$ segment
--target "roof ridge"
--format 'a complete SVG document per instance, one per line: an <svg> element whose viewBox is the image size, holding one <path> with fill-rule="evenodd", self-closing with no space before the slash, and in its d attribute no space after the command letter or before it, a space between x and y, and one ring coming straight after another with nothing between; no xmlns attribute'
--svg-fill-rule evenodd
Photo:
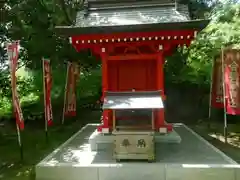
<svg viewBox="0 0 240 180"><path fill-rule="evenodd" d="M124 6L137 5L143 5L160 4L171 4L176 3L177 0L86 0L86 1L89 6L99 7L117 6L121 6L126 5Z"/></svg>
<svg viewBox="0 0 240 180"><path fill-rule="evenodd" d="M150 4L151 3L144 3L135 2L135 3L128 4L120 3L116 4L118 5L114 4L94 4L96 5L89 4L88 9L88 10L92 11L97 10L120 9L124 8L125 9L132 8L136 8L153 7L158 7L169 6L176 7L176 4L174 3L168 3L162 4L164 3L159 3L155 2Z"/></svg>
<svg viewBox="0 0 240 180"><path fill-rule="evenodd" d="M176 1L174 0L87 0L89 4L90 3L104 3L102 2L107 3L125 3L140 2L145 2L143 1L150 3L156 1L160 3L162 2L163 3L172 3Z"/></svg>

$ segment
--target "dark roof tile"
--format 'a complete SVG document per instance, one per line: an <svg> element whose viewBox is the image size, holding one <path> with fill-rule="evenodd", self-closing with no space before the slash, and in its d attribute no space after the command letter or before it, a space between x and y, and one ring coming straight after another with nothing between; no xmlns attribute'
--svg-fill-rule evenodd
<svg viewBox="0 0 240 180"><path fill-rule="evenodd" d="M153 7L131 8L124 8L116 10L115 9L111 9L95 11L89 11L87 15L84 18L82 12L78 12L75 26L80 27L90 27L105 26L128 25L151 24L163 23L170 22L179 22L183 21L184 22L190 20L188 11L188 7L185 5L178 5L178 10L176 10L175 6L159 6Z"/></svg>
<svg viewBox="0 0 240 180"><path fill-rule="evenodd" d="M206 27L209 22L208 20L190 20L188 6L183 4L177 3L178 0L110 0L85 0L85 6L84 10L78 12L76 17L76 21L75 25L66 27L56 27L56 30L63 34L87 34L98 33L121 32L131 32L159 30L184 29L189 29L200 30Z"/></svg>

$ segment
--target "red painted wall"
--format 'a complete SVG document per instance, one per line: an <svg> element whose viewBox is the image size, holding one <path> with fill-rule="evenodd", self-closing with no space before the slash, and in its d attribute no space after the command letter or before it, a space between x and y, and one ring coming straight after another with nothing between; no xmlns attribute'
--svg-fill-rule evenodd
<svg viewBox="0 0 240 180"><path fill-rule="evenodd" d="M139 61L135 60L125 60L121 61L108 61L108 90L111 91L132 91L130 90L134 89L137 91L146 91L157 90L156 83L156 60L143 60Z"/></svg>

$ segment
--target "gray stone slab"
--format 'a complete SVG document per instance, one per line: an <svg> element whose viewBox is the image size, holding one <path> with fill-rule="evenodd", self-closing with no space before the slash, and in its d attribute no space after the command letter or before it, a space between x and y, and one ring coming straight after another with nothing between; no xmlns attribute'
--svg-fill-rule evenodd
<svg viewBox="0 0 240 180"><path fill-rule="evenodd" d="M177 144L161 143L157 143L156 148L156 162L152 163L131 161L118 163L113 159L112 152L113 148L111 143L105 143L105 148L98 151L92 151L89 142L89 137L96 130L97 125L87 125L66 142L48 156L36 166L36 174L37 180L75 180L79 179L84 180L96 180L123 180L127 179L132 180L140 180L148 178L152 180L179 180L183 179L186 180L191 179L198 180L202 179L221 180L225 178L225 180L239 180L239 165L223 153L208 143L190 129L183 125L175 127L176 132L182 137L181 143Z"/></svg>
<svg viewBox="0 0 240 180"><path fill-rule="evenodd" d="M91 150L95 151L98 150L102 150L108 148L104 145L108 144L113 143L113 135L105 135L98 132L97 129L91 134L91 136L89 138L89 142L91 149Z"/></svg>
<svg viewBox="0 0 240 180"><path fill-rule="evenodd" d="M235 170L234 168L214 167L209 165L208 167L207 165L203 166L193 167L182 166L182 168L177 165L167 165L166 170L166 179L169 180L235 180Z"/></svg>
<svg viewBox="0 0 240 180"><path fill-rule="evenodd" d="M91 135L89 139L89 143L91 148L91 150L95 151L98 150L102 150L107 148L106 144L111 143L113 143L113 135L104 135L100 133L95 130ZM165 134L165 135L158 133L160 134L155 134L155 142L158 143L181 143L181 138L179 134L174 130L173 131L173 132Z"/></svg>
<svg viewBox="0 0 240 180"><path fill-rule="evenodd" d="M164 135L162 134L156 134L155 137L155 142L158 143L181 143L181 136L174 130L170 133L168 133Z"/></svg>
<svg viewBox="0 0 240 180"><path fill-rule="evenodd" d="M164 163L171 163L190 164L188 163L195 164L227 164L235 162L233 161L228 157L212 146L207 143L207 142L194 134L190 131L184 126L178 126L180 127L175 127L176 132L180 135L182 140L181 143L177 144L169 143L157 143L156 146L156 158L157 162ZM112 151L111 145L105 144L104 145L104 150L102 147L102 150L98 151L96 157L100 156L99 157L103 156L107 158L112 161L112 153L108 153ZM97 163L101 163L101 158L96 158L95 157L95 162ZM106 147L108 150L107 152L105 149ZM104 161L106 160L105 158Z"/></svg>
<svg viewBox="0 0 240 180"><path fill-rule="evenodd" d="M99 180L148 180L146 179L153 180L165 180L165 167L163 164L156 166L152 164L148 164L148 166L144 166L138 165L137 164L134 166L126 164L124 164L120 167L122 168L105 168L107 167L101 168L99 170Z"/></svg>
<svg viewBox="0 0 240 180"><path fill-rule="evenodd" d="M240 167L238 168L235 169L236 180L240 180Z"/></svg>
<svg viewBox="0 0 240 180"><path fill-rule="evenodd" d="M220 152L219 151L204 140L198 135L194 134L188 129L185 126L181 125L179 127L175 127L176 132L180 135L182 140L180 144L159 144L156 146L158 155L157 156L160 162L165 163L178 163L182 164L186 163L187 164L191 163L196 164L226 164L230 163L231 160L224 154Z"/></svg>
<svg viewBox="0 0 240 180"><path fill-rule="evenodd" d="M96 167L90 167L92 168L86 167L82 167L80 168L76 166L72 166L69 164L70 165L52 166L37 166L36 169L36 179L39 180L80 180L78 179L85 180L98 180L98 168Z"/></svg>

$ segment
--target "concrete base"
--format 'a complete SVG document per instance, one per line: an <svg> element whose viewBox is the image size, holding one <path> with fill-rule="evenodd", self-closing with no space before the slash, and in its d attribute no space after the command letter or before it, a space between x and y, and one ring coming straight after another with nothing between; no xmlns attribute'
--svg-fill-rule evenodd
<svg viewBox="0 0 240 180"><path fill-rule="evenodd" d="M175 131L180 135L182 139L181 143L156 143L156 162L152 163L135 161L121 162L119 163L114 160L112 154L112 143L106 143L105 148L101 148L101 150L95 151L91 150L91 146L89 142L90 137L98 126L89 124L83 128L77 133L43 160L38 164L36 166L36 180L120 180L144 180L148 179L155 180L233 180L240 180L240 165L210 144L190 129L184 125L175 127Z"/></svg>
<svg viewBox="0 0 240 180"><path fill-rule="evenodd" d="M155 134L155 142L158 143L181 143L181 138L179 134L174 130L170 133L168 133L164 135L165 134L161 134L159 133L160 134Z"/></svg>
<svg viewBox="0 0 240 180"><path fill-rule="evenodd" d="M113 135L109 134L110 135L105 135L98 132L97 129L90 135L89 140L89 142L91 150L93 151L106 149L106 145L113 143L114 139L113 141Z"/></svg>
<svg viewBox="0 0 240 180"><path fill-rule="evenodd" d="M97 132L97 130L95 130L91 135L89 139L89 145L90 143L91 150L95 151L97 150L101 150L105 149L107 144L112 143L113 143L113 140L114 136L110 134L109 135L105 135L101 133ZM181 138L179 134L174 130L173 131L173 132L167 134L163 134L157 133L154 135L155 142L158 143L181 143Z"/></svg>

